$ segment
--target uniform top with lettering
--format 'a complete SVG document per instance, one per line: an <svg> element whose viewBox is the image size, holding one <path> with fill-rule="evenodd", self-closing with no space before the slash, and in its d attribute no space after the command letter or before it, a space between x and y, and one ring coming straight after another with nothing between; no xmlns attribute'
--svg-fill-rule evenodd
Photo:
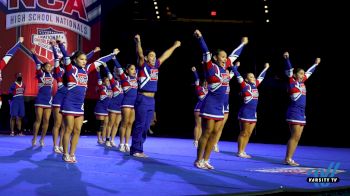
<svg viewBox="0 0 350 196"><path fill-rule="evenodd" d="M293 68L289 58L287 58L286 60L285 58L285 63L286 67L285 68L285 72L287 76L289 79L289 91L291 103L291 106L295 107L304 108L305 108L306 104L306 87L304 83L312 74L315 70L318 64L315 64L310 67L305 73L305 75L303 79L299 81L294 77L293 76Z"/></svg>
<svg viewBox="0 0 350 196"><path fill-rule="evenodd" d="M32 52L32 57L36 64L36 79L37 77L39 91L38 92L38 96L42 96L46 97L47 96L51 96L52 89L54 80L52 73L47 72L42 70L41 66L41 62L38 60L37 56L33 53Z"/></svg>
<svg viewBox="0 0 350 196"><path fill-rule="evenodd" d="M117 97L121 94L123 94L123 90L119 81L114 79L114 78L109 69L108 70L108 66L106 66L105 69L107 70L107 74L110 81L110 84L112 92L112 98ZM116 76L116 78L120 78L118 77Z"/></svg>
<svg viewBox="0 0 350 196"><path fill-rule="evenodd" d="M125 74L120 64L117 59L113 59L114 61L115 67L117 68L117 72L120 78L122 88L123 88L124 93L129 95L131 96L135 95L136 97L137 93L138 85L137 78L133 76L129 76Z"/></svg>
<svg viewBox="0 0 350 196"><path fill-rule="evenodd" d="M257 79L255 83L246 82L243 78L238 71L238 67L237 66L233 66L233 71L237 78L237 80L240 85L241 91L241 95L243 98L244 104L250 104L256 106L257 106L259 94L258 89L257 89L263 80L266 74L266 72L268 68L265 68L260 74Z"/></svg>
<svg viewBox="0 0 350 196"><path fill-rule="evenodd" d="M140 91L151 92L155 92L157 91L158 77L159 68L161 65L160 61L157 59L154 66L150 64L145 61L142 65L138 67L138 81L139 89Z"/></svg>
<svg viewBox="0 0 350 196"><path fill-rule="evenodd" d="M63 82L63 78L65 71L65 69L64 68L60 66L60 63L56 48L56 47L52 45L52 49L54 57L54 69L53 76L56 80L57 81L58 89L62 89L60 88L64 87ZM87 56L87 60L91 59L95 53L94 50L92 50L85 56Z"/></svg>
<svg viewBox="0 0 350 196"><path fill-rule="evenodd" d="M244 43L239 46L229 55L224 67L220 66L211 61L212 56L205 42L203 37L200 37L199 40L200 44L203 54L203 62L205 63L204 67L206 79L208 83L208 86L209 92L213 93L226 94L230 79L230 73L226 72L226 69L231 66L234 61L238 58L242 51L244 46Z"/></svg>
<svg viewBox="0 0 350 196"><path fill-rule="evenodd" d="M59 46L64 58L66 67L66 74L68 83L67 86L68 92L70 92L70 96L75 96L76 100L80 102L83 102L85 97L88 81L88 75L89 73L105 63L110 60L111 60L114 55L113 53L110 54L100 58L93 63L88 65L84 68L79 66L72 65L71 63L70 56L68 55L64 46L62 43L59 43Z"/></svg>
<svg viewBox="0 0 350 196"><path fill-rule="evenodd" d="M9 90L9 94L12 94L13 96L13 100L19 100L24 98L25 86L23 82L16 82L18 81L15 82L11 85Z"/></svg>

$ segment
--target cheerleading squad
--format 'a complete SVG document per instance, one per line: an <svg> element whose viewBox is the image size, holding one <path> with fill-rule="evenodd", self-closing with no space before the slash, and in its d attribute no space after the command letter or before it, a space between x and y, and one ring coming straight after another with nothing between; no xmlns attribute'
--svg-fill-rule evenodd
<svg viewBox="0 0 350 196"><path fill-rule="evenodd" d="M53 151L62 155L63 162L76 163L77 159L75 155L84 119L84 101L89 79L88 74L94 71L97 75L97 91L99 96L94 112L96 119L97 140L98 144L111 148L116 147L122 152L126 152L135 157L145 158L149 157L144 153L143 145L155 115L155 101L154 97L157 90L159 68L181 44L178 40L158 58L153 50L143 51L140 35L134 36L137 58L137 63L123 66L119 63L117 56L120 51L117 47L109 54L91 63L87 63L92 56L99 51L99 46L88 54L78 51L69 56L62 40L50 40L54 60L52 63L39 61L33 49L32 56L36 66L36 79L38 83L38 92L35 102L35 119L33 130L32 147L37 145L39 129L41 126L41 137L39 141L39 146L44 146L44 140L48 127L51 113L53 113L54 124L52 132L53 138ZM254 73L246 73L243 78L239 72L240 62L237 60L248 41L247 37L241 38L241 44L228 55L224 50L210 52L200 30L195 30L194 35L198 42L203 54L202 64L204 72L204 80L200 81L196 67L191 67L195 80L195 87L198 100L194 110L195 125L194 130L194 145L197 149L197 155L194 166L201 169L215 169L209 160L212 151L219 152L218 143L229 113L230 80L235 77L240 87L240 92L243 102L238 113L238 118L240 125L240 131L237 141L238 145L237 156L243 158L252 158L245 150L257 121L256 111L259 97L258 87L262 82L269 67L269 63L265 63L264 68L256 79ZM316 59L314 64L306 72L300 68L294 69L289 58L289 53L285 51L283 55L285 62L285 69L289 84L290 103L287 110L286 120L290 128L291 136L288 142L284 163L293 166L300 166L292 159L305 125L306 90L305 83L320 62L320 58ZM25 87L22 73L17 73L15 80L9 89L10 101L10 124L11 136L15 136L15 126L18 131L18 135L22 135L22 119L25 115L24 99ZM12 47L0 61L0 82L2 81L1 72L22 44L24 38L20 37L18 42ZM57 81L57 93L52 97L54 80ZM118 129L120 136L119 146L114 142ZM107 65L108 61L113 61L114 68L110 71ZM63 57L59 59L58 50L62 53ZM2 103L0 98L0 108Z"/></svg>

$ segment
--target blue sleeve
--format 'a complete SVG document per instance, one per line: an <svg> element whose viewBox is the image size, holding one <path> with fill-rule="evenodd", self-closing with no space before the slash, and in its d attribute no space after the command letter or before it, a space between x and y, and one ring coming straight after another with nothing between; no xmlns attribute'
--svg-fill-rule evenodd
<svg viewBox="0 0 350 196"><path fill-rule="evenodd" d="M199 86L199 81L200 83L199 77L197 71L193 71L194 76L195 80L195 85L198 86Z"/></svg>
<svg viewBox="0 0 350 196"><path fill-rule="evenodd" d="M64 43L59 42L61 43L58 43L60 49L62 54L63 54L65 65L67 65L71 64L70 56L68 55L65 47L63 44Z"/></svg>
<svg viewBox="0 0 350 196"><path fill-rule="evenodd" d="M289 70L293 68L291 62L289 58L288 58L286 59L285 60L285 70Z"/></svg>
<svg viewBox="0 0 350 196"><path fill-rule="evenodd" d="M202 48L203 56L203 60L206 64L207 63L211 60L211 55L209 50L207 46L203 37L203 36L198 39L200 44L201 50Z"/></svg>
<svg viewBox="0 0 350 196"><path fill-rule="evenodd" d="M233 74L237 76L235 77L242 77L238 71L238 67L237 66L233 66L232 69L232 71L235 73Z"/></svg>
<svg viewBox="0 0 350 196"><path fill-rule="evenodd" d="M112 59L115 55L116 54L112 53L111 54L104 56L98 59L97 61L105 63Z"/></svg>
<svg viewBox="0 0 350 196"><path fill-rule="evenodd" d="M313 73L318 65L319 64L315 64L311 66L305 73L306 78L308 79Z"/></svg>
<svg viewBox="0 0 350 196"><path fill-rule="evenodd" d="M244 47L244 44L240 44L237 48L233 50L233 52L227 57L231 60L232 64L240 55Z"/></svg>
<svg viewBox="0 0 350 196"><path fill-rule="evenodd" d="M6 54L6 56L13 56L19 48L21 44L21 42L17 42Z"/></svg>
<svg viewBox="0 0 350 196"><path fill-rule="evenodd" d="M198 39L200 44L200 46L202 50L203 53L205 53L209 52L209 50L203 37L203 36Z"/></svg>
<svg viewBox="0 0 350 196"><path fill-rule="evenodd" d="M56 48L53 44L52 47L52 49L55 61L56 60L60 59L58 57L58 56Z"/></svg>
<svg viewBox="0 0 350 196"><path fill-rule="evenodd" d="M36 54L32 53L32 57L35 63L37 68L38 68L38 65L40 68L41 64L41 63L37 57Z"/></svg>
<svg viewBox="0 0 350 196"><path fill-rule="evenodd" d="M87 60L90 60L93 56L95 54L94 50L90 51L86 56L87 56Z"/></svg>
<svg viewBox="0 0 350 196"><path fill-rule="evenodd" d="M108 67L108 66L105 67L107 74L110 74L111 73Z"/></svg>
<svg viewBox="0 0 350 196"><path fill-rule="evenodd" d="M119 62L116 58L113 59L115 67L119 68L123 68L122 67Z"/></svg>
<svg viewBox="0 0 350 196"><path fill-rule="evenodd" d="M290 79L293 75L293 68L289 58L288 58L286 59L285 60L285 73Z"/></svg>
<svg viewBox="0 0 350 196"><path fill-rule="evenodd" d="M63 55L63 57L66 57L64 58L69 57L70 57L67 53L65 46L64 47L63 43L59 42L61 43L58 43L60 49Z"/></svg>

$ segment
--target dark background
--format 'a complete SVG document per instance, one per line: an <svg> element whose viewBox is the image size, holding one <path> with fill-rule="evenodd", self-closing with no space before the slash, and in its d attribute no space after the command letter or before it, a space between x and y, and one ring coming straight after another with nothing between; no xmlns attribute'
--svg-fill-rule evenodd
<svg viewBox="0 0 350 196"><path fill-rule="evenodd" d="M268 71L265 79L259 88L258 123L250 141L262 143L278 143L285 144L289 137L288 125L285 121L285 114L289 99L287 91L287 81L283 71L284 65L282 55L284 51L289 51L291 60L294 66L308 69L313 63L316 57L321 57L321 63L312 76L306 83L308 93L306 110L307 122L300 144L309 145L346 147L350 146L346 136L346 127L339 126L339 117L328 109L333 109L334 100L330 100L335 95L329 90L330 68L335 72L335 59L337 53L335 44L341 42L339 39L344 31L335 32L334 25L328 13L329 6L325 3L314 1L289 0L278 1L264 0L169 0L157 1L160 19L156 15L153 0L121 0L117 1L102 1L101 55L109 53L115 48L119 48L121 52L117 56L122 65L129 63L136 63L135 45L133 40L134 34L140 34L144 49L155 49L158 57L178 39L183 43L160 68L156 108L158 121L157 126L153 128L155 132L154 136L192 138L194 121L193 114L193 109L197 100L194 89L191 67L196 66L202 76L200 63L202 57L200 47L193 35L194 29L199 29L202 33L210 50L223 49L229 53L240 44L241 36L249 36L249 43L244 49L239 59L241 63L240 73L252 72L258 75L263 68L264 62L269 62L271 67ZM238 94L239 88L235 78L231 81L230 108L230 115L222 135L222 140L236 141L239 131L237 115L241 99ZM93 109L95 104L95 100L87 100L86 107L88 122L83 129L88 131L94 121ZM217 13L216 17L209 15L214 9ZM269 13L265 13L264 5L268 6ZM271 21L266 24L266 18Z"/></svg>

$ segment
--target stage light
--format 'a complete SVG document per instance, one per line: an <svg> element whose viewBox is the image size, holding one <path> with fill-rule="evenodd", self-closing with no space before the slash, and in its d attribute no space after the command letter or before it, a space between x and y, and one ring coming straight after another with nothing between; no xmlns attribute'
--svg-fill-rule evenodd
<svg viewBox="0 0 350 196"><path fill-rule="evenodd" d="M160 19L160 16L157 16L157 19Z"/></svg>
<svg viewBox="0 0 350 196"><path fill-rule="evenodd" d="M269 7L266 5L263 7L266 9Z"/></svg>
<svg viewBox="0 0 350 196"><path fill-rule="evenodd" d="M269 23L270 22L269 19L266 19L266 23Z"/></svg>
<svg viewBox="0 0 350 196"><path fill-rule="evenodd" d="M155 6L155 9L158 9L158 6Z"/></svg>
<svg viewBox="0 0 350 196"><path fill-rule="evenodd" d="M268 10L265 10L265 13L268 13Z"/></svg>
<svg viewBox="0 0 350 196"><path fill-rule="evenodd" d="M157 2L154 2L154 5L157 5Z"/></svg>
<svg viewBox="0 0 350 196"><path fill-rule="evenodd" d="M214 10L212 11L211 12L211 16L216 16L217 14L218 13Z"/></svg>

